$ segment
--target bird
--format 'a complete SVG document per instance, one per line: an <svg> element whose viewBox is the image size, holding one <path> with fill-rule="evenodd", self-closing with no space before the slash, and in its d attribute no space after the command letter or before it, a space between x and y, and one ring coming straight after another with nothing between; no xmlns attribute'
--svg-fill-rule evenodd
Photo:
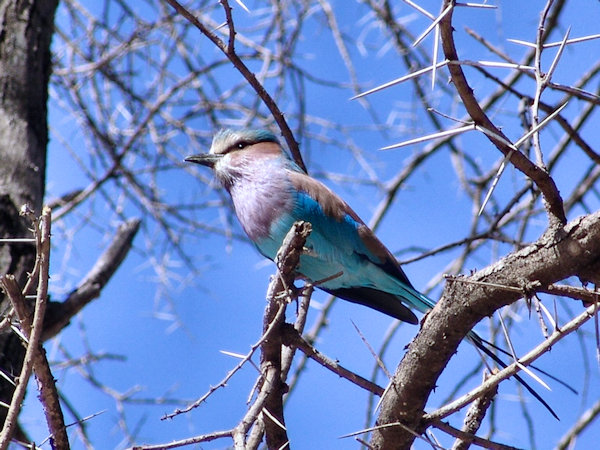
<svg viewBox="0 0 600 450"><path fill-rule="evenodd" d="M261 254L273 262L286 235L296 221L306 221L312 225L312 231L308 237L297 268L297 273L320 289L339 298L371 308L404 322L418 325L418 318L411 309L426 313L435 306L435 302L417 290L411 283L395 257L345 201L323 183L311 177L295 163L272 132L262 129L223 129L215 133L209 153L188 156L184 160L211 168L216 178L231 197L236 215L245 233ZM487 341L472 331L467 336L472 343L502 366L507 366L486 344L508 355L509 353ZM517 379L558 419L551 407L517 374Z"/></svg>
<svg viewBox="0 0 600 450"><path fill-rule="evenodd" d="M274 134L266 130L244 129L240 130L224 129L215 134L209 153L190 156L184 160L212 168L216 177L231 197L235 212L244 231L260 253L273 261L283 241L294 222L302 220L311 223L313 230L307 240L296 271L306 279L316 283L317 287L337 297L372 308L402 321L417 325L418 318L408 307L425 313L433 307L433 302L415 289L394 257L349 205L322 183L306 174L290 157Z"/></svg>

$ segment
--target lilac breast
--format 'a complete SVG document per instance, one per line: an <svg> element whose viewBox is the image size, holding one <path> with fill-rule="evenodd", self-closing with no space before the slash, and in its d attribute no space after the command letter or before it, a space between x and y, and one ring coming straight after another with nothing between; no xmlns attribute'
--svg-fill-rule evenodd
<svg viewBox="0 0 600 450"><path fill-rule="evenodd" d="M255 243L269 237L271 224L292 209L291 183L287 177L285 169L275 164L254 164L245 171L244 175L237 180L229 189L237 216L244 230L251 240Z"/></svg>

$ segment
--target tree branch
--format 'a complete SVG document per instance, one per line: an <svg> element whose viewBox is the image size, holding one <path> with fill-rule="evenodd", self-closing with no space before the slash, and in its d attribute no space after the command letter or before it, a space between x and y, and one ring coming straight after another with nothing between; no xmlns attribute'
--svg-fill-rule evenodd
<svg viewBox="0 0 600 450"><path fill-rule="evenodd" d="M410 346L395 374L392 388L388 390L382 400L378 424L401 422L411 429L423 431L427 424L422 421L425 405L431 392L435 387L438 378L461 341L477 322L503 306L513 303L522 296L515 290L508 291L501 286L512 286L518 279L524 284L546 286L576 274L600 258L600 211L574 220L565 226L561 238L556 240L550 235L546 234L537 241L517 252L508 255L489 267L464 279L475 283L452 282L446 285L442 298L424 321L422 328ZM400 448L409 448L414 438L400 427L388 427L374 432L372 442L373 448L386 448L387 443L393 442Z"/></svg>
<svg viewBox="0 0 600 450"><path fill-rule="evenodd" d="M248 68L235 51L235 31L228 2L224 0L220 2L225 9L229 31L228 42L227 44L214 33L210 30L188 10L175 0L166 0L174 9L196 27L224 53L234 66L242 75L262 100L268 108L280 129L294 160L299 167L306 172L307 170L302 158L298 145L288 124L283 114L276 103L256 77L252 71Z"/></svg>
<svg viewBox="0 0 600 450"><path fill-rule="evenodd" d="M536 165L520 151L506 144L511 141L501 130L497 128L481 108L463 72L454 42L452 21L453 11L452 9L439 23L444 54L447 60L457 64L448 64L448 69L451 75L452 81L469 115L475 123L492 133L485 133L486 137L506 156L515 167L532 180L542 193L549 216L550 230L553 230L565 224L566 220L562 201L557 186L546 170ZM455 2L452 0L444 0L443 9Z"/></svg>
<svg viewBox="0 0 600 450"><path fill-rule="evenodd" d="M283 344L287 346L292 346L298 349L307 356L339 376L368 391L376 395L381 396L385 390L380 386L347 369L337 362L326 356L320 352L306 341L292 325L284 324L283 331Z"/></svg>
<svg viewBox="0 0 600 450"><path fill-rule="evenodd" d="M267 296L269 302L266 309L263 322L264 338L261 345L261 379L259 383L259 392L256 399L246 415L234 431L234 443L237 450L246 448L246 434L252 425L263 427L268 448L282 448L289 445L285 424L283 409L283 398L287 391L287 386L282 378L282 335L285 316L285 307L288 301L297 296L293 285L296 274L295 270L299 262L306 240L312 229L311 223L299 221L294 223L283 242L276 257L277 272L269 286Z"/></svg>
<svg viewBox="0 0 600 450"><path fill-rule="evenodd" d="M263 417L267 448L282 448L289 443L285 426L283 411L283 397L287 391L287 385L281 378L282 328L286 315L280 310L280 306L293 297L290 293L296 276L296 271L306 240L312 229L311 223L299 221L295 223L287 234L277 255L275 260L278 270L269 287L268 294L269 303L264 320L264 328L277 319L280 325L272 332L272 337L265 340L262 345L261 366L261 371L274 371L275 377L271 386L271 391L265 402L265 408L271 417L267 419Z"/></svg>
<svg viewBox="0 0 600 450"><path fill-rule="evenodd" d="M13 305L19 319L21 331L27 340L27 348L23 365L4 426L0 435L0 449L4 450L9 445L24 396L32 368L34 369L38 383L38 389L49 429L53 448L69 449L69 443L58 394L52 374L42 346L43 329L48 295L51 213L49 207L44 207L40 221L36 221L35 231L37 247L36 268L38 282L35 307L32 321L25 297L18 286L14 276L6 275L1 279L2 284Z"/></svg>

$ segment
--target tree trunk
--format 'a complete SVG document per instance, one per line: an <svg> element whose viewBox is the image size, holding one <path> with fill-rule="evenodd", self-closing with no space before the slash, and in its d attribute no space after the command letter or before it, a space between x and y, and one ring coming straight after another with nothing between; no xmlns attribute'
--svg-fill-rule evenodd
<svg viewBox="0 0 600 450"><path fill-rule="evenodd" d="M19 215L20 208L26 203L36 214L40 214L44 196L46 157L48 138L47 113L48 86L51 69L50 45L54 26L54 17L58 0L0 0L0 161L0 238L31 237L29 220ZM35 257L35 247L30 244L0 244L0 270L2 274L13 273L22 286L26 280L27 272L32 270ZM20 373L25 349L15 334L8 330L0 333L0 369L13 378ZM14 390L12 385L0 378L0 400L9 404ZM0 299L0 312L6 313L11 306L3 295ZM0 423L4 422L6 409L0 407Z"/></svg>

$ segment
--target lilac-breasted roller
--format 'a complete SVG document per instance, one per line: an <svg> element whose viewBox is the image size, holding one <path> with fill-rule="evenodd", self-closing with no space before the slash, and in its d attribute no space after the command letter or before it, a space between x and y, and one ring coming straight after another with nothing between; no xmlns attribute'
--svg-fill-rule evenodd
<svg viewBox="0 0 600 450"><path fill-rule="evenodd" d="M409 307L425 313L434 307L435 302L419 292L414 288L395 258L358 216L342 199L322 183L306 174L283 149L274 134L265 130L235 130L227 129L216 133L209 153L191 156L184 160L212 168L217 178L231 196L236 214L245 232L260 252L273 261L284 239L294 222L302 220L312 223L312 231L306 242L306 250L301 256L297 272L311 282L318 282L317 287L337 297L372 308L403 321L415 324L419 322ZM472 331L467 336L475 345L503 366L505 365L484 343L489 344ZM556 416L544 400L516 374L517 379Z"/></svg>
<svg viewBox="0 0 600 450"><path fill-rule="evenodd" d="M271 132L263 130L235 130L226 129L215 135L209 154L190 156L185 160L211 167L218 179L231 196L236 214L245 232L260 252L273 261L283 240L295 221L303 220L311 223L312 229L305 246L307 250L301 257L297 272L310 281L330 280L318 284L319 288L340 298L367 306L406 322L418 324L417 317L406 305L425 313L434 306L433 302L414 288L397 261L390 252L347 204L330 189L301 170L282 148L278 140Z"/></svg>

